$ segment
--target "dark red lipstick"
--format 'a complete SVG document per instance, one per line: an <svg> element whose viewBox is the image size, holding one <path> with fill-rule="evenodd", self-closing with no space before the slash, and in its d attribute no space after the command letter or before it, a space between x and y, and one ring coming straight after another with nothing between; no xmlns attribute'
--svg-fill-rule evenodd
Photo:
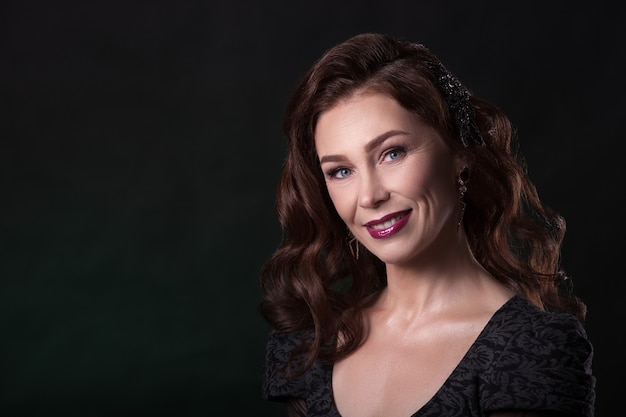
<svg viewBox="0 0 626 417"><path fill-rule="evenodd" d="M406 211L392 213L381 218L367 223L365 226L369 234L376 239L381 239L389 237L400 231L407 223L411 213L411 209Z"/></svg>

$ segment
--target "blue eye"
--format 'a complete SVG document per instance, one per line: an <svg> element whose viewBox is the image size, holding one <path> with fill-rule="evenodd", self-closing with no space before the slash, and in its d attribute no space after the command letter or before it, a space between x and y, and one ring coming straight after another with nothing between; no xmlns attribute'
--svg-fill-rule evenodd
<svg viewBox="0 0 626 417"><path fill-rule="evenodd" d="M351 174L351 170L347 168L338 168L333 170L332 170L330 174L331 177L340 179L348 177Z"/></svg>
<svg viewBox="0 0 626 417"><path fill-rule="evenodd" d="M402 148L395 148L385 153L384 158L386 160L395 160L401 157L405 152Z"/></svg>

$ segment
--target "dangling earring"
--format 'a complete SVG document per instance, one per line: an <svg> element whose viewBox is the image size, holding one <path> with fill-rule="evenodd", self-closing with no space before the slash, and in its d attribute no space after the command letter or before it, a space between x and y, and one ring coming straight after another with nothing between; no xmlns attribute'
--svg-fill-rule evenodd
<svg viewBox="0 0 626 417"><path fill-rule="evenodd" d="M348 238L347 236L346 242L350 251L351 254L357 261L359 257L359 243L358 241L350 231L348 231Z"/></svg>
<svg viewBox="0 0 626 417"><path fill-rule="evenodd" d="M462 223L466 207L466 203L464 201L464 196L467 189L466 185L469 181L469 171L467 167L464 167L458 174L457 182L459 185L458 189L459 191L459 198L461 206L461 209L457 225L457 231L458 231Z"/></svg>

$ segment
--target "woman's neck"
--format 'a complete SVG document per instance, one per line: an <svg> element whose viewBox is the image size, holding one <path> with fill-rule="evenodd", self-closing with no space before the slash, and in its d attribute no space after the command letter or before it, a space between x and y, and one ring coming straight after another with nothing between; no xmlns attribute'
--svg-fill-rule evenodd
<svg viewBox="0 0 626 417"><path fill-rule="evenodd" d="M463 235L445 251L439 250L434 254L425 253L406 264L387 264L387 287L380 295L374 307L397 313L408 318L428 313L435 313L467 303L471 304L485 297L497 297L508 292L503 285L494 279L478 262L474 257Z"/></svg>

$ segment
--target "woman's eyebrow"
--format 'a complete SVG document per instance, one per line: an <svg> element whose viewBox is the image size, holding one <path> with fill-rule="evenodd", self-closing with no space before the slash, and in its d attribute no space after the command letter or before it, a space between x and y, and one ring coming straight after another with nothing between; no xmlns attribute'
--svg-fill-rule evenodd
<svg viewBox="0 0 626 417"><path fill-rule="evenodd" d="M379 135L374 138L365 145L366 152L370 152L379 146L383 143L388 139L395 136L402 135L408 135L409 133L405 131L397 130L390 130ZM325 155L320 158L320 164L327 162L337 162L345 160L346 158L344 155L336 154L334 155Z"/></svg>

